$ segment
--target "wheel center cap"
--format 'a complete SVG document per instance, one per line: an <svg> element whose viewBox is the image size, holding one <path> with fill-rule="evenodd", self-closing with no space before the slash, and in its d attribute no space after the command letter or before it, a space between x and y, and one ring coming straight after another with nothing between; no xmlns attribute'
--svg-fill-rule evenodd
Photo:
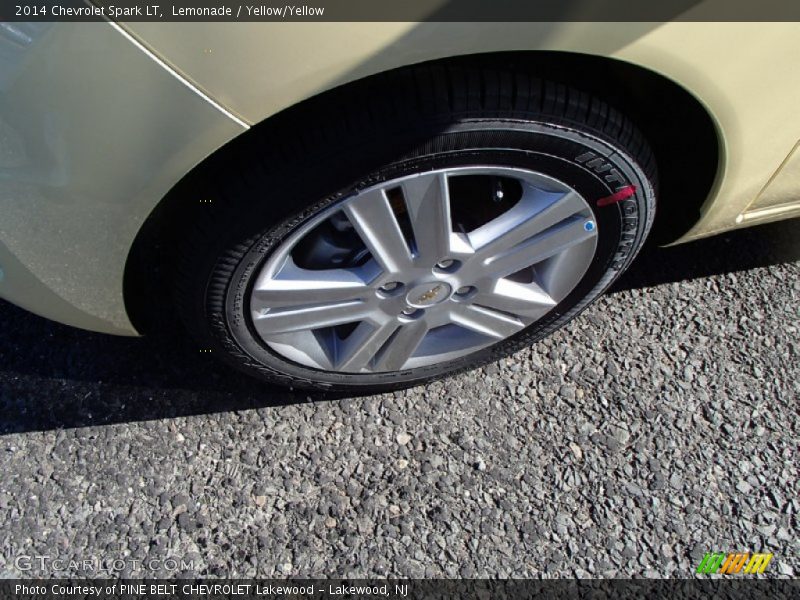
<svg viewBox="0 0 800 600"><path fill-rule="evenodd" d="M450 285L444 282L437 282L433 281L416 286L406 295L406 300L409 305L418 308L425 308L439 303L449 298L452 289Z"/></svg>

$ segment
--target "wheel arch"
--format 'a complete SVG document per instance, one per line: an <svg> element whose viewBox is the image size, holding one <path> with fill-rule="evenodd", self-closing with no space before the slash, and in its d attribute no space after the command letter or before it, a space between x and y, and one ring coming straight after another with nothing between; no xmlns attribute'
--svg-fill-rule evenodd
<svg viewBox="0 0 800 600"><path fill-rule="evenodd" d="M653 149L658 167L660 204L651 238L656 243L665 244L679 239L700 219L701 209L721 174L723 149L723 140L718 124L699 98L678 83L650 69L609 57L562 51L513 51L462 55L417 63L448 66L466 63L499 69L525 69L539 77L573 86L601 98L630 118L641 130ZM187 173L160 201L143 224L131 248L126 264L123 285L124 300L129 317L137 330L143 333L162 328L165 320L146 299L152 292L163 291L172 265L160 262L165 253L160 250L178 240L181 230L187 226L181 200L192 194L201 174L215 161L243 150L266 128L296 121L298 114L318 110L319 105L374 85L395 85L399 80L393 77L411 64L340 85L306 99L258 123L217 150ZM689 132L693 136L690 144L685 143ZM682 160L674 160L678 152Z"/></svg>

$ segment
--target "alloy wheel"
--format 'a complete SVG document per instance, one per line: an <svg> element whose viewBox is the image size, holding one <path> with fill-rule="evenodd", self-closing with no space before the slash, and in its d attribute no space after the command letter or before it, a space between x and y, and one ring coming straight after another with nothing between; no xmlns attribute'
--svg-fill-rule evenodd
<svg viewBox="0 0 800 600"><path fill-rule="evenodd" d="M356 193L313 217L280 244L258 271L249 295L251 325L260 341L288 359L308 367L346 373L381 373L430 365L457 358L506 339L544 316L575 288L591 264L597 245L597 226L586 200L567 184L540 173L516 168L478 166L436 170L394 179Z"/></svg>

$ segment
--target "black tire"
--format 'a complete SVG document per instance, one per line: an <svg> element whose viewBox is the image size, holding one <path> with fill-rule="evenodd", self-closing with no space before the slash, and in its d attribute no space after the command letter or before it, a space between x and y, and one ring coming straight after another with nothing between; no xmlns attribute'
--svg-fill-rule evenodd
<svg viewBox="0 0 800 600"><path fill-rule="evenodd" d="M176 294L179 314L202 346L250 375L287 386L354 392L374 392L406 387L483 365L539 340L574 318L626 269L644 242L655 214L655 162L646 141L626 118L598 99L564 85L539 80L523 71L470 67L451 68L420 66L373 78L313 100L254 130L206 166L200 194L212 203L192 202L194 226L183 241ZM361 189L400 176L429 169L477 164L522 167L551 175L577 190L590 204L599 225L597 251L590 268L575 289L546 316L514 336L475 353L441 364L391 373L357 374L326 372L293 363L260 342L247 321L247 294L251 276L288 234L319 211ZM596 201L633 185L636 193L622 201L598 207Z"/></svg>

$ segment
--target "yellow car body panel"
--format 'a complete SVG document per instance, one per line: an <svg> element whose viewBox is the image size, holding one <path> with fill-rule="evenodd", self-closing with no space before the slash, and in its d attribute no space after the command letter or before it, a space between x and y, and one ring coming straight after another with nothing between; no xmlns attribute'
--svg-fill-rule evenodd
<svg viewBox="0 0 800 600"><path fill-rule="evenodd" d="M800 187L800 143L798 143L761 192L754 200L737 218L737 224L751 225L781 219L800 216L800 203L798 199Z"/></svg>
<svg viewBox="0 0 800 600"><path fill-rule="evenodd" d="M135 334L123 299L123 273L132 242L150 212L176 183L199 162L247 129L293 104L337 86L382 71L439 58L502 51L560 51L604 56L638 65L667 77L689 91L704 105L717 125L722 153L716 183L702 209L702 216L680 242L747 225L800 214L797 143L800 138L800 81L794 75L800 51L800 23L280 23L60 23L45 26L0 64L0 176L0 296L46 317L84 328L112 333Z"/></svg>
<svg viewBox="0 0 800 600"><path fill-rule="evenodd" d="M154 207L185 173L214 150L246 129L200 95L107 23L57 23L20 31L21 42L14 46L5 38L7 53L0 69L0 276L0 296L37 314L82 328L117 334L136 335L125 309L123 279L126 260L137 233Z"/></svg>

